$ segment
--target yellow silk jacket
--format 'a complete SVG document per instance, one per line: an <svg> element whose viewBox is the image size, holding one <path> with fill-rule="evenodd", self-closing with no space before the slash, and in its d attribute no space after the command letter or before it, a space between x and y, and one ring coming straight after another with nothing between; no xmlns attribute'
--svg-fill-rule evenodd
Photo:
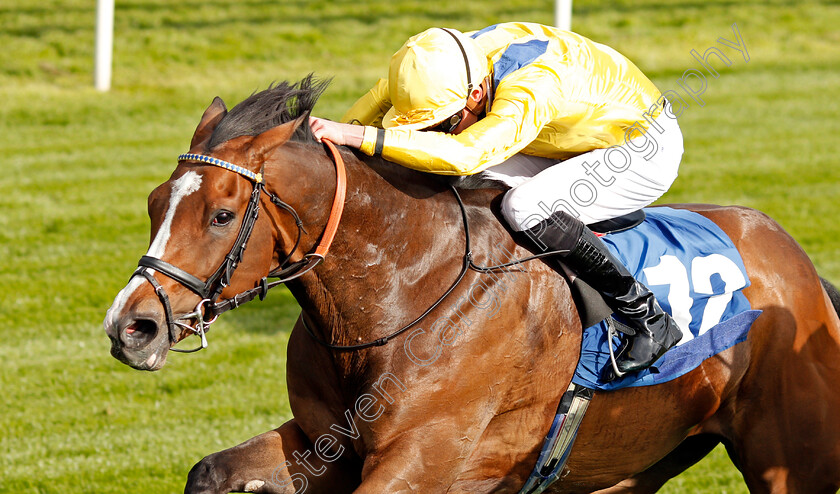
<svg viewBox="0 0 840 494"><path fill-rule="evenodd" d="M518 152L561 160L598 148L606 148L624 142L626 130L632 126L648 129L648 119L656 118L661 110L661 93L635 65L615 50L574 33L532 23L504 23L466 34L473 38L486 56L492 80L486 116L457 135L395 128L385 130L382 157L412 169L447 175L470 175L502 162ZM391 105L387 79L381 79L368 93L358 100L342 118L343 122L359 123L367 126L361 151L373 155L377 129Z"/></svg>

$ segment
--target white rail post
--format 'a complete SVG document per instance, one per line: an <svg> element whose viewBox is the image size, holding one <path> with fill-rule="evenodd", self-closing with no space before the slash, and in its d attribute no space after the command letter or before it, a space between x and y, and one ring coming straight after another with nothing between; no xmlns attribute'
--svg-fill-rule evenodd
<svg viewBox="0 0 840 494"><path fill-rule="evenodd" d="M96 89L100 91L108 91L111 86L112 56L113 46L114 16L114 0L97 0L97 9L95 57L94 78L94 84Z"/></svg>
<svg viewBox="0 0 840 494"><path fill-rule="evenodd" d="M571 30L572 4L572 0L555 0L555 26L560 29L568 31Z"/></svg>

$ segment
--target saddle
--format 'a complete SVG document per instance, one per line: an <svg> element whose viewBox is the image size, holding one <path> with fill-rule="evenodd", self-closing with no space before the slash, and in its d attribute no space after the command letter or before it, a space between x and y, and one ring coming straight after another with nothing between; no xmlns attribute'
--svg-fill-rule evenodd
<svg viewBox="0 0 840 494"><path fill-rule="evenodd" d="M645 280L664 309L682 322L683 340L649 368L611 382L603 382L600 377L610 358L611 348L618 344L609 308L604 311L593 289L567 272L584 327L579 360L572 379L559 405L535 466L519 494L538 494L545 491L563 472L584 415L596 391L613 391L627 387L648 386L670 381L693 370L705 360L746 339L749 329L761 311L752 309L742 290L750 283L741 257L731 240L719 227L703 216L689 211L659 207L633 214L645 220L637 224L625 217L605 224L588 225L594 232L617 233L603 240L638 279Z"/></svg>

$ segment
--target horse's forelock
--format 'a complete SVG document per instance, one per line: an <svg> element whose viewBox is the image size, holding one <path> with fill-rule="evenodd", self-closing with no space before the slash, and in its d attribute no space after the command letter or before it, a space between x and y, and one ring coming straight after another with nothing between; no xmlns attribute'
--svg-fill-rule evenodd
<svg viewBox="0 0 840 494"><path fill-rule="evenodd" d="M322 80L310 74L294 85L286 81L271 85L265 90L253 94L238 104L225 115L213 131L208 145L211 149L217 145L240 136L256 136L279 125L286 123L311 112L318 99L330 82L330 79ZM307 119L305 119L292 136L290 140L307 141L315 141Z"/></svg>

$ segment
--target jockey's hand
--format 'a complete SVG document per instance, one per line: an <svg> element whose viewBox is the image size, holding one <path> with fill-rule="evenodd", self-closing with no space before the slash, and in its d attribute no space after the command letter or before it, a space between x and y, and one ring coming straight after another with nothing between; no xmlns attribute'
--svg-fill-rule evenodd
<svg viewBox="0 0 840 494"><path fill-rule="evenodd" d="M329 140L337 145L344 145L359 148L363 142L365 126L346 124L332 121L315 117L310 117L309 124L316 139L320 142L324 139Z"/></svg>

